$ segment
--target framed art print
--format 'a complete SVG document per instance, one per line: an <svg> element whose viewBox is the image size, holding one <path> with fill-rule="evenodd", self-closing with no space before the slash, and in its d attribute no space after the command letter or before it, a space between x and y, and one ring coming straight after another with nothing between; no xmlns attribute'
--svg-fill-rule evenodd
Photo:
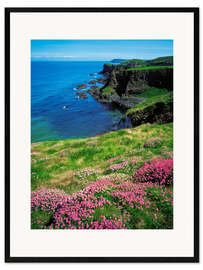
<svg viewBox="0 0 203 270"><path fill-rule="evenodd" d="M199 12L198 8L5 8L5 61L6 149L5 153L6 165L5 191L6 199L6 221L5 258L6 262L199 262Z"/></svg>

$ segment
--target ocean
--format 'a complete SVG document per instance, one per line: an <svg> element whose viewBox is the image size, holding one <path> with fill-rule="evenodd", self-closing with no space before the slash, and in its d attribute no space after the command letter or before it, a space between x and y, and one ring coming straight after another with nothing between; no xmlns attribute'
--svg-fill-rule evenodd
<svg viewBox="0 0 203 270"><path fill-rule="evenodd" d="M116 108L115 108L106 104L101 104L94 99L89 93L87 99L80 99L76 94L77 92L81 92L89 88L76 91L75 88L80 84L87 84L90 79L101 77L98 73L103 69L103 64L107 62L97 61L73 61L75 62L67 61L31 61L31 142L36 142L50 140L55 140L71 138L80 138L89 137L104 133L113 129L117 123L122 119L122 112ZM96 74L94 76L90 76L91 72Z"/></svg>

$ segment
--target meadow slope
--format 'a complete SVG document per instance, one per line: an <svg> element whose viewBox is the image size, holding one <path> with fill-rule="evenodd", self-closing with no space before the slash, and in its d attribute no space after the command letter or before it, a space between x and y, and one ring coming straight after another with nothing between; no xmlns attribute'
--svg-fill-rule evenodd
<svg viewBox="0 0 203 270"><path fill-rule="evenodd" d="M173 224L172 219L173 214L172 205L173 201L172 196L172 185L161 185L157 183L142 181L137 181L136 174L140 168L154 162L160 167L156 161L164 163L172 161L173 141L173 123L166 124L145 124L135 128L120 130L89 138L33 143L31 151L32 156L31 160L32 216L32 229L46 228L99 229L107 229L168 228L172 228ZM143 178L139 176L140 180Z"/></svg>

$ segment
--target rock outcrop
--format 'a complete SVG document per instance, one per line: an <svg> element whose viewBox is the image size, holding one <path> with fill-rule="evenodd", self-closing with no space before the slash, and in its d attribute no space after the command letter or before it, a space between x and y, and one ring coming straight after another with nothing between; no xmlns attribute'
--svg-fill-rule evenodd
<svg viewBox="0 0 203 270"><path fill-rule="evenodd" d="M84 99L88 98L87 94L86 94L83 92L77 92L76 94L80 97L78 98Z"/></svg>
<svg viewBox="0 0 203 270"><path fill-rule="evenodd" d="M88 86L85 84L81 84L77 86L76 89L79 90L84 89Z"/></svg>
<svg viewBox="0 0 203 270"><path fill-rule="evenodd" d="M96 84L97 82L97 80L94 80L92 79L88 81L88 84Z"/></svg>

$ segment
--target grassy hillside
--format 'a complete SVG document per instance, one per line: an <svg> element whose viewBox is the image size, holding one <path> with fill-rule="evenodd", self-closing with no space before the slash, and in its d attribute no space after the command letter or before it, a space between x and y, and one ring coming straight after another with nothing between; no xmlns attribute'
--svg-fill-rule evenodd
<svg viewBox="0 0 203 270"><path fill-rule="evenodd" d="M122 71L127 70L127 71L136 70L155 69L169 68L173 68L173 56L166 56L164 57L159 57L151 60L133 59L125 61L122 61L122 62L118 64L110 63L105 63L104 66L103 73L107 73L112 71L113 69L118 71L118 70Z"/></svg>
<svg viewBox="0 0 203 270"><path fill-rule="evenodd" d="M82 223L81 228L121 228L172 228L172 199L171 186L164 188L153 184L143 183L136 184L134 174L143 166L144 162L150 162L155 159L162 160L168 160L172 158L173 144L173 123L163 125L151 124L142 125L136 128L121 130L86 139L77 139L36 143L32 144L32 179L31 181L32 191L32 228L38 229L42 228L80 228L71 217L73 214L68 211L73 211ZM81 217L84 210L86 208L88 218ZM75 205L78 205L82 212L75 212ZM85 206L87 201L92 202L91 206ZM61 200L62 208L56 207Z"/></svg>
<svg viewBox="0 0 203 270"><path fill-rule="evenodd" d="M133 108L127 110L126 115L127 116L131 118L131 123L132 121L133 126L138 126L145 123L165 123L172 122L173 120L173 92L169 91L165 89L160 89L152 87L151 87L146 90L146 91L142 93L137 95L137 97L141 97L146 99L142 102L138 104Z"/></svg>
<svg viewBox="0 0 203 270"><path fill-rule="evenodd" d="M163 65L163 64L165 65L166 63L172 65L173 65L173 56L166 56L164 57L160 57L150 60L149 60L146 62L150 65Z"/></svg>
<svg viewBox="0 0 203 270"><path fill-rule="evenodd" d="M81 189L89 182L94 181L104 175L108 175L109 171L107 169L109 165L125 161L137 160L133 166L129 165L128 168L119 170L116 172L132 176L132 172L139 168L145 161L149 161L156 157L168 157L168 152L172 152L173 148L173 125L171 123L166 125L148 124L135 128L115 131L91 138L83 139L76 139L36 143L32 143L32 164L31 168L32 172L32 179L31 184L32 190L37 190L43 188L59 188L64 190L69 193L72 193ZM144 143L153 138L158 138L160 142L156 147L145 148ZM113 158L117 158L111 163L107 162L108 160Z"/></svg>
<svg viewBox="0 0 203 270"><path fill-rule="evenodd" d="M140 66L140 67L144 67L157 66L157 67L164 66L169 66L173 65L173 56L166 56L164 57L159 57L151 60L133 59L125 61L124 60L121 64L120 62L120 67L124 67L132 64L136 64ZM107 63L108 66L113 65Z"/></svg>
<svg viewBox="0 0 203 270"><path fill-rule="evenodd" d="M126 115L128 115L134 112L134 113L138 111L154 104L158 102L162 102L166 103L173 98L173 93L165 89L162 89L151 87L143 93L136 95L139 97L143 97L146 99L145 101L138 104L133 108L128 110L126 113Z"/></svg>

